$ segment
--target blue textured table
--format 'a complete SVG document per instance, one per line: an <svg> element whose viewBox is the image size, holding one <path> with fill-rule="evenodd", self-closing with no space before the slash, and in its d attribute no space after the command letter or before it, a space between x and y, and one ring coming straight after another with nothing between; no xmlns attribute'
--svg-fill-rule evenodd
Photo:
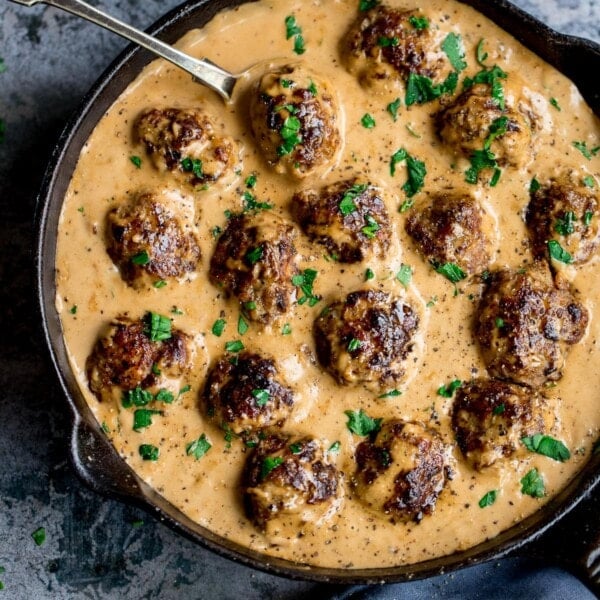
<svg viewBox="0 0 600 600"><path fill-rule="evenodd" d="M342 588L285 580L232 563L185 540L138 509L104 499L85 488L73 475L67 456L68 414L46 353L38 322L32 262L35 235L33 228L35 198L49 154L65 122L91 84L126 44L120 38L57 10L41 6L30 9L0 0L0 72L0 117L5 123L4 141L0 143L0 195L3 216L0 220L0 316L2 343L0 349L0 543L0 599L136 598L221 598L225 599L308 598L410 598L594 598L586 588L565 571L548 566L530 557L511 558L422 581L375 588ZM600 40L600 2L596 0L517 0L517 4L563 32ZM179 0L105 0L93 3L138 27L146 28L159 16L176 5ZM583 549L590 519L598 523L598 492L548 536L548 547L560 549L563 533L579 527ZM31 534L42 526L47 539L38 547Z"/></svg>

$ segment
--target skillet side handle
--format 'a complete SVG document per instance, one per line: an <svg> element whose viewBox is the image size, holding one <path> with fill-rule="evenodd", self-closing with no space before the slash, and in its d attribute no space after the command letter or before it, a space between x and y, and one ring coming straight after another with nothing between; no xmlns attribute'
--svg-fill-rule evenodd
<svg viewBox="0 0 600 600"><path fill-rule="evenodd" d="M598 535L593 543L588 547L587 552L580 560L574 570L575 573L582 582L586 584L589 589L600 599L600 535Z"/></svg>
<svg viewBox="0 0 600 600"><path fill-rule="evenodd" d="M70 454L73 465L80 478L95 491L104 495L124 497L130 500L143 500L143 494L137 478L122 458L118 454L105 434L96 423L90 424L76 415L74 422L70 444Z"/></svg>

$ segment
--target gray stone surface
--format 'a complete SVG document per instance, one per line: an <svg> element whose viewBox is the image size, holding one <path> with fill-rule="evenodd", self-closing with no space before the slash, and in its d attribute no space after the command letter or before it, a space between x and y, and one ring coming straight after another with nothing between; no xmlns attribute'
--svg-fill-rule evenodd
<svg viewBox="0 0 600 600"><path fill-rule="evenodd" d="M67 456L68 414L48 361L39 325L34 292L33 263L35 199L47 160L59 132L87 89L126 44L114 35L46 6L27 8L0 0L0 54L7 68L0 76L0 116L6 123L5 140L0 145L0 197L3 217L0 221L0 328L2 341L0 351L0 577L3 587L0 598L22 599L113 598L201 598L243 599L287 598L508 598L512 597L579 598L592 597L580 583L564 571L546 567L528 557L510 559L423 581L381 588L338 588L284 580L229 562L185 540L138 509L96 495L75 478ZM520 0L516 3L564 32L600 39L600 3L596 0ZM145 28L179 0L106 0L94 3L135 25ZM576 515L547 539L550 548L554 543L559 555L562 536L580 527L582 540L590 532L581 524L589 517L597 521L598 495ZM42 525L48 537L43 546L36 546L30 534Z"/></svg>

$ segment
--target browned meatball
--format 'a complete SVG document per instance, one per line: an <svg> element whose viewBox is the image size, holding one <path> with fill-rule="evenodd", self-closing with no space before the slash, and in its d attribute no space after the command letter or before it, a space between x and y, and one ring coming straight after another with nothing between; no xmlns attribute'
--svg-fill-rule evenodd
<svg viewBox="0 0 600 600"><path fill-rule="evenodd" d="M539 259L548 258L548 241L558 243L568 254L567 263L580 264L589 260L597 249L600 242L600 225L598 201L598 194L595 190L575 182L569 176L550 180L550 182L532 191L526 215L526 220L532 240L532 249L535 257Z"/></svg>
<svg viewBox="0 0 600 600"><path fill-rule="evenodd" d="M170 380L178 380L190 369L193 353L192 340L188 335L177 329L172 328L162 336L164 338L153 342L151 326L152 313L149 313L145 318L137 320L121 317L112 322L106 334L99 338L86 364L89 386L99 400L118 398L123 392L139 388L152 390L157 389Z"/></svg>
<svg viewBox="0 0 600 600"><path fill-rule="evenodd" d="M522 446L520 439L546 431L546 420L551 421L551 415L544 403L543 398L534 390L528 387L495 379L478 379L465 384L458 389L452 409L452 424L460 450L473 468L480 470L491 465L498 460L511 455Z"/></svg>
<svg viewBox="0 0 600 600"><path fill-rule="evenodd" d="M135 129L137 137L144 143L156 166L161 171L171 171L195 187L214 183L227 176L231 176L235 170L239 160L239 150L236 143L230 136L217 134L215 123L201 110L196 108L185 109L169 108L161 109L153 108L143 113L136 122Z"/></svg>
<svg viewBox="0 0 600 600"><path fill-rule="evenodd" d="M448 105L435 115L437 132L444 143L456 154L470 158L473 153L484 149L487 140L488 148L499 165L521 166L528 163L532 158L531 126L521 113L508 106L502 109L491 96L490 87L486 84L475 84L466 90Z"/></svg>
<svg viewBox="0 0 600 600"><path fill-rule="evenodd" d="M250 115L253 134L268 163L281 173L287 173L300 178L316 172L322 172L331 166L341 144L338 122L339 109L335 95L329 84L318 76L300 67L289 66L266 74L262 77L250 100Z"/></svg>
<svg viewBox="0 0 600 600"><path fill-rule="evenodd" d="M119 268L122 278L129 284L138 288L164 280L181 277L187 273L195 270L200 260L200 248L194 233L188 230L189 226L183 225L171 209L158 201L150 193L139 197L134 204L116 207L108 213L107 220L108 254Z"/></svg>
<svg viewBox="0 0 600 600"><path fill-rule="evenodd" d="M414 348L414 339L419 323L419 317L413 308L401 299L379 290L361 290L349 294L345 299L330 304L315 321L314 332L317 353L321 363L341 385L362 384L371 389L378 390L398 384L405 375L408 358Z"/></svg>
<svg viewBox="0 0 600 600"><path fill-rule="evenodd" d="M433 195L428 204L413 211L406 221L405 229L415 242L426 259L433 264L455 263L468 275L480 273L487 269L492 259L493 246L492 242L494 225L493 221L477 201L472 196L449 193Z"/></svg>
<svg viewBox="0 0 600 600"><path fill-rule="evenodd" d="M432 513L438 497L446 482L447 460L448 450L437 433L419 423L391 420L385 422L373 440L364 441L357 447L355 456L357 468L353 479L354 489L361 502L371 509L389 515L394 522L421 521L424 516Z"/></svg>
<svg viewBox="0 0 600 600"><path fill-rule="evenodd" d="M280 376L273 359L250 353L240 353L233 362L230 356L224 356L212 368L207 378L204 394L207 414L217 420L221 426L225 426L236 434L251 432L270 426L281 426L291 411L293 404L293 393L291 389L280 382Z"/></svg>
<svg viewBox="0 0 600 600"><path fill-rule="evenodd" d="M388 214L384 203L382 190L362 180L352 179L330 185L319 191L311 189L296 193L292 200L292 210L297 220L310 239L325 246L330 254L340 261L350 263L359 262L370 256L383 258L390 242L390 226Z"/></svg>
<svg viewBox="0 0 600 600"><path fill-rule="evenodd" d="M296 297L296 289L292 282L292 277L299 272L296 265L296 250L294 245L295 229L270 211L264 211L253 215L235 215L229 221L227 227L218 239L210 266L210 280L238 298L245 312L251 320L267 324L275 321L289 310Z"/></svg>
<svg viewBox="0 0 600 600"><path fill-rule="evenodd" d="M244 500L248 516L258 528L269 533L276 533L279 527L285 524L289 527L294 537L307 525L317 526L331 516L338 506L341 490L339 470L330 462L323 441L308 437L292 437L281 434L268 436L260 441L246 463L243 485Z"/></svg>
<svg viewBox="0 0 600 600"><path fill-rule="evenodd" d="M540 264L539 266L517 270L504 269L493 274L488 288L483 295L475 328L475 333L483 353L483 357L490 375L539 388L546 381L560 380L568 346L578 342L584 334L588 321L588 311L573 295L566 284L555 285L548 269Z"/></svg>
<svg viewBox="0 0 600 600"><path fill-rule="evenodd" d="M357 75L362 85L379 89L393 87L400 80L406 79L412 73L438 80L446 62L445 57L438 47L434 32L427 17L417 10L405 10L379 5L367 11L361 12L342 41L342 51L348 70Z"/></svg>

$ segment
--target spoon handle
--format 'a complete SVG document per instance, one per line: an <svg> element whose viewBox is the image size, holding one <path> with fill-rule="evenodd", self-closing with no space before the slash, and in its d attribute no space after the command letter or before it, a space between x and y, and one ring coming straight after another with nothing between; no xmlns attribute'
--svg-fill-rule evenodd
<svg viewBox="0 0 600 600"><path fill-rule="evenodd" d="M30 6L38 3L42 3L59 8L85 19L113 32L165 59L191 74L195 81L204 85L215 91L226 100L230 100L232 91L237 78L232 74L219 67L207 59L196 59L157 39L101 11L81 0L13 0L13 1Z"/></svg>

